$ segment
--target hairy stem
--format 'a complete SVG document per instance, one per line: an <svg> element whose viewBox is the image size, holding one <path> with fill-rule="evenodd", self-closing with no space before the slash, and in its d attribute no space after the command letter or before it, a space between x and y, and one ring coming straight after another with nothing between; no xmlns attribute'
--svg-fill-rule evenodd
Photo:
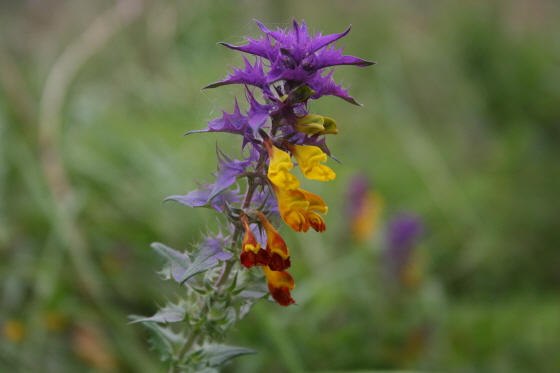
<svg viewBox="0 0 560 373"><path fill-rule="evenodd" d="M178 363L182 362L200 336L200 330L195 329L191 329L191 331L185 342L177 354L170 368L169 373L177 373ZM222 271L214 286L214 294L218 294L221 288L227 281L230 277L230 275L235 263L233 258L224 263ZM248 177L248 185L243 204L243 208L245 209L249 207L257 187L252 177ZM236 246L241 235L241 229L237 224L232 237L232 250ZM207 303L203 308L203 313L207 311Z"/></svg>
<svg viewBox="0 0 560 373"><path fill-rule="evenodd" d="M184 360L184 358L185 354L189 352L189 351L197 340L198 338L198 333L191 331L191 332L185 341L185 342L177 354L177 357L173 362L170 368L169 373L174 373L178 372L177 368L178 368L177 364Z"/></svg>

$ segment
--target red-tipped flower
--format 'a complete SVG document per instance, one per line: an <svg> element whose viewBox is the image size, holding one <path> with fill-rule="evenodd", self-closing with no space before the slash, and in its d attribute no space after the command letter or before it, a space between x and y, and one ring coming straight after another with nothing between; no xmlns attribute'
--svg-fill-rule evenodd
<svg viewBox="0 0 560 373"><path fill-rule="evenodd" d="M311 226L318 232L323 232L326 228L324 220L318 213L327 214L328 208L320 197L314 194L298 188L298 189L291 191L277 187L272 185L278 201L278 206L279 212L283 220L293 229L298 232L307 232Z"/></svg>
<svg viewBox="0 0 560 373"><path fill-rule="evenodd" d="M272 297L282 306L288 306L296 302L291 298L290 291L295 289L295 284L292 276L288 272L284 271L277 271L273 270L267 266L263 267L267 280L268 284L268 288Z"/></svg>
<svg viewBox="0 0 560 373"><path fill-rule="evenodd" d="M272 226L261 212L257 211L257 215L267 235L267 245L266 250L270 255L270 260L268 265L272 271L282 271L290 267L290 255L289 250L284 241L277 231Z"/></svg>
<svg viewBox="0 0 560 373"><path fill-rule="evenodd" d="M256 265L261 265L265 266L269 264L270 258L270 254L265 250L260 247L260 243L257 242L254 235L251 230L247 220L247 216L242 216L241 220L245 230L245 233L242 245L242 252L240 256L240 261L245 267L250 268Z"/></svg>

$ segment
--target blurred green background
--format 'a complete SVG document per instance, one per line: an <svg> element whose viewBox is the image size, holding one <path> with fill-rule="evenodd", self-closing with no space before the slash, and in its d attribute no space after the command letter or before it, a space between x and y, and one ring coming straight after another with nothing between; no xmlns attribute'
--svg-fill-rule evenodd
<svg viewBox="0 0 560 373"><path fill-rule="evenodd" d="M260 37L254 18L270 27L289 27L292 17L306 21L310 30L339 33L352 23L352 32L342 40L346 53L379 63L371 68L340 67L334 75L364 107L356 107L331 96L315 102L312 111L336 119L341 133L328 139L330 148L345 166L329 161L338 178L330 183L306 183L304 188L322 196L329 206L326 233L293 234L283 229L292 251L292 270L298 287L292 294L299 305L286 308L262 300L229 338L229 343L257 350L261 353L236 359L226 372L334 372L382 370L461 372L560 372L560 202L560 3L553 1L350 1L282 1L2 0L0 8L0 372L166 372L166 365L148 350L145 332L139 325L127 325L127 314L151 315L167 299L173 300L182 290L157 278L158 262L148 245L155 240L176 248L187 248L216 213L161 202L165 197L193 190L197 181L210 180L216 166L215 145L231 152L239 147L240 138L219 134L180 135L190 130L201 129L223 109L231 111L238 86L199 91L243 63L240 55L215 43L243 44L243 36ZM387 222L399 211L410 211L422 217L425 231L415 254L415 284L406 287L387 280L382 258ZM376 231L361 239L352 238L345 207L348 185L356 175L365 175L384 202Z"/></svg>

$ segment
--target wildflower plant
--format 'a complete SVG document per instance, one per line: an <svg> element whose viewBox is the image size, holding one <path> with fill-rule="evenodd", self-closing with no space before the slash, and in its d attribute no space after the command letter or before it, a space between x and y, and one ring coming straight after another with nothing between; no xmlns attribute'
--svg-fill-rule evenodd
<svg viewBox="0 0 560 373"><path fill-rule="evenodd" d="M341 65L368 66L374 63L345 54L334 43L349 33L350 27L344 33L328 35L309 35L305 22L293 21L293 28L271 31L257 21L264 35L258 39L246 38L248 44L241 46L219 43L229 48L255 57L252 62L243 54L245 68L235 69L222 80L203 87L214 88L232 84L244 85L248 109L244 114L235 99L233 112L223 111L221 116L208 122L207 128L186 133L224 132L241 136L240 157L230 156L217 148L218 165L213 184L205 183L187 194L166 198L190 207L203 207L216 210L221 216L218 232L208 231L189 252L179 252L158 242L151 245L164 265L159 274L165 279L172 279L187 290L185 296L161 308L154 316L147 318L135 317L134 322L141 322L151 333L152 345L164 360L170 361L170 372L214 372L231 358L255 351L221 344L228 330L247 313L255 302L268 296L283 307L295 304L292 294L296 284L288 271L292 259L288 245L279 232L279 218L295 232L326 231L324 216L329 209L321 197L300 188L300 181L291 171L297 164L306 178L321 181L333 180L336 174L325 164L331 154L326 142L326 135L338 134L338 123L329 117L311 113L309 108L312 101L328 95L339 97L355 105L361 105L334 81L331 67Z"/></svg>

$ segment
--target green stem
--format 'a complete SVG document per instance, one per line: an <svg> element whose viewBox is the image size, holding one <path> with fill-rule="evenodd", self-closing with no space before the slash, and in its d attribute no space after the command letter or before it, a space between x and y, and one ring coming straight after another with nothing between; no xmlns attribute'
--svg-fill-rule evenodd
<svg viewBox="0 0 560 373"><path fill-rule="evenodd" d="M251 202L255 191L256 190L256 186L254 182L254 179L250 177L249 176L247 180L248 184L247 191L244 200L242 208L245 209L249 208ZM237 228L236 231L237 233Z"/></svg>
<svg viewBox="0 0 560 373"><path fill-rule="evenodd" d="M177 373L177 365L184 360L185 356L190 350L199 338L199 330L195 329L192 329L184 344L175 356L175 358L170 368L169 373ZM231 272L233 268L235 259L230 259L224 263L221 275L216 282L214 288L214 294L217 294L230 277ZM249 176L248 179L248 185L243 204L243 209L249 208L257 186L254 182L253 178ZM232 236L232 250L237 244L237 242L241 234L241 228L237 224ZM206 303L202 310L203 314L207 309L207 305Z"/></svg>
<svg viewBox="0 0 560 373"><path fill-rule="evenodd" d="M177 354L177 357L173 362L170 368L169 373L175 373L179 371L175 370L178 368L177 365L179 362L183 361L184 357L184 356L191 348L194 344L198 338L198 333L191 331L185 342Z"/></svg>
<svg viewBox="0 0 560 373"><path fill-rule="evenodd" d="M216 291L224 284L229 277L230 274L233 267L233 260L229 260L225 262L223 270L221 275L215 285L216 289Z"/></svg>

